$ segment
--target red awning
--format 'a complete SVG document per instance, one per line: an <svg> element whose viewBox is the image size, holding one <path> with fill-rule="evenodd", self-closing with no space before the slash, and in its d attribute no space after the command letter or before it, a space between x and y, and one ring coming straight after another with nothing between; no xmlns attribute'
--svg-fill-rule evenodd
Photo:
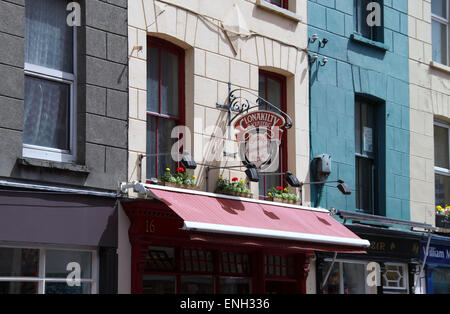
<svg viewBox="0 0 450 314"><path fill-rule="evenodd" d="M324 210L285 205L274 205L268 202L252 200L245 201L234 197L224 197L210 193L194 192L168 188L152 187L149 190L154 197L164 203L179 216L183 219L184 225L183 229L192 232L194 239L208 241L208 235L215 234L214 239L226 239L230 242L230 235L239 236L243 241L252 242L247 239L263 239L262 243L269 241L282 244L285 246L308 250L353 253L365 253L365 249L371 244L367 241L360 238L342 224L329 215L328 211ZM220 233L221 237L217 237Z"/></svg>

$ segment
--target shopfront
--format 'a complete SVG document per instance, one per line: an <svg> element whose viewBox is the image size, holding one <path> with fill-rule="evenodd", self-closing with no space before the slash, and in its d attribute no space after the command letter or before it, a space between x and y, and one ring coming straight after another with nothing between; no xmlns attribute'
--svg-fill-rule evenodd
<svg viewBox="0 0 450 314"><path fill-rule="evenodd" d="M7 191L0 190L0 282L0 294L80 294L113 293L117 292L117 211L115 198L63 193L11 189ZM67 278L78 280L73 285L68 283Z"/></svg>
<svg viewBox="0 0 450 314"><path fill-rule="evenodd" d="M419 254L420 242L423 237L422 233L390 229L364 225L345 225L360 237L370 241L370 246L367 250L367 255L338 254L336 258L327 253L318 253L317 270L317 291L323 294L407 294L412 293L414 284L414 276L419 266ZM368 285L368 278L379 279L378 283Z"/></svg>
<svg viewBox="0 0 450 314"><path fill-rule="evenodd" d="M244 200L237 197L149 185L148 189L153 196L152 200L128 200L121 203L130 220L129 238L131 245L131 292L138 294L158 294L171 293L194 294L211 294L218 293L233 294L266 293L270 294L283 293L306 293L306 279L308 275L310 262L316 251L333 252L350 252L356 255L363 253L370 243L358 237L330 216L328 211L284 204L276 205L270 202L255 200Z"/></svg>
<svg viewBox="0 0 450 314"><path fill-rule="evenodd" d="M426 261L425 273L426 285L426 290L427 294L450 294L450 238L442 236L433 235L430 244ZM426 252L427 242L423 241L421 248L421 261L423 261Z"/></svg>

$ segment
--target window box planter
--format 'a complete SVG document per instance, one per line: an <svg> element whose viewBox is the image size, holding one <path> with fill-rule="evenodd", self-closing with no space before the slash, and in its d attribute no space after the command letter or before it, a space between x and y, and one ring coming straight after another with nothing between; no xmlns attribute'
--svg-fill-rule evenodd
<svg viewBox="0 0 450 314"><path fill-rule="evenodd" d="M280 203L296 205L300 205L300 202L298 201L292 200L288 200L280 198L268 198L267 200L272 202L276 202Z"/></svg>
<svg viewBox="0 0 450 314"><path fill-rule="evenodd" d="M253 193L236 192L220 190L216 190L215 193L218 194L228 195L233 196L245 198L252 198L254 197Z"/></svg>
<svg viewBox="0 0 450 314"><path fill-rule="evenodd" d="M198 192L199 188L196 186L194 186L182 184L167 182L161 182L158 184L168 187L170 187L182 189L197 190Z"/></svg>
<svg viewBox="0 0 450 314"><path fill-rule="evenodd" d="M450 219L446 219L446 216L438 214L436 214L436 226L440 228L445 228L450 229Z"/></svg>

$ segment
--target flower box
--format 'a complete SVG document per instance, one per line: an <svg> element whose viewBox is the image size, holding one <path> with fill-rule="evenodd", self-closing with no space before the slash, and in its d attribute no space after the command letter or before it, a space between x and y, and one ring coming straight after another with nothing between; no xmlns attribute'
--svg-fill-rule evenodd
<svg viewBox="0 0 450 314"><path fill-rule="evenodd" d="M168 187L178 188L181 189L198 190L200 189L196 186L193 186L181 184L169 182L161 182L158 184Z"/></svg>
<svg viewBox="0 0 450 314"><path fill-rule="evenodd" d="M253 193L234 192L231 191L217 190L216 189L215 193L218 194L228 195L233 196L245 198L254 198Z"/></svg>
<svg viewBox="0 0 450 314"><path fill-rule="evenodd" d="M298 201L291 200L287 200L279 198L268 198L267 200L272 202L276 202L280 203L296 205L300 205L300 202Z"/></svg>
<svg viewBox="0 0 450 314"><path fill-rule="evenodd" d="M436 226L440 228L446 228L450 229L450 219L446 219L446 216L438 214L436 214Z"/></svg>

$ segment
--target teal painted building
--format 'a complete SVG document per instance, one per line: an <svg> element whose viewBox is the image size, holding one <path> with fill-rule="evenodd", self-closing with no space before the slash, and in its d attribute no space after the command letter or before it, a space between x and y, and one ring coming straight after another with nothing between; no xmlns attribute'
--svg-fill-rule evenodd
<svg viewBox="0 0 450 314"><path fill-rule="evenodd" d="M310 104L311 160L322 154L330 154L332 159L332 171L327 180L332 181L340 179L346 182L352 191L351 195L345 196L332 184L311 187L311 199L314 206L350 211L357 211L406 220L410 220L410 134L408 36L408 0L381 0L373 2L365 0L308 0L308 7L310 70ZM367 27L368 18L376 24L376 15L368 16L367 5L380 14L381 26ZM379 12L375 3L380 3ZM324 46L323 37L328 40ZM316 179L312 174L311 181Z"/></svg>

